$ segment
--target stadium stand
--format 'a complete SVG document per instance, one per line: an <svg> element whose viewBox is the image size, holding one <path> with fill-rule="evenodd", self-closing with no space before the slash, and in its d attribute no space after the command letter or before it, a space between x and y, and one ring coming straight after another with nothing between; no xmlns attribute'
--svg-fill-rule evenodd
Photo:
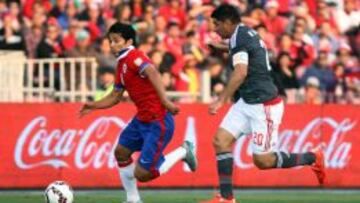
<svg viewBox="0 0 360 203"><path fill-rule="evenodd" d="M287 103L303 103L318 104L327 103L360 104L360 69L359 65L360 45L359 27L360 23L359 1L353 0L259 0L121 0L0 0L0 48L3 52L0 67L0 82L7 83L11 74L19 95L8 96L15 86L0 89L2 101L81 101L98 98L105 92L113 80L112 76L116 59L111 53L109 42L105 37L107 28L116 21L131 23L139 34L138 47L149 55L162 74L163 81L167 88L176 99L182 102L209 101L221 92L227 80L227 54L211 48L211 44L220 40L213 30L210 17L211 11L219 4L225 2L236 5L242 13L242 22L256 30L263 39L270 53L274 78L281 92L287 99ZM16 57L6 57L9 51L22 51L26 57L19 61ZM13 63L11 58L21 65L7 65Z"/></svg>

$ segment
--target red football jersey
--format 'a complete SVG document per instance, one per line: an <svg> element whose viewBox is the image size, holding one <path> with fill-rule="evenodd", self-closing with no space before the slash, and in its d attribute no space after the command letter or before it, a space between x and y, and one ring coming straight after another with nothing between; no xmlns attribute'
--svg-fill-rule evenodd
<svg viewBox="0 0 360 203"><path fill-rule="evenodd" d="M152 63L150 59L142 52L138 50L131 46L126 50L121 51L118 57L118 59L116 71L115 88L118 89L124 88L128 92L130 97L135 104L138 111L136 116L140 120L145 122L149 122L163 117L166 113L166 109L161 103L160 99L150 81L143 75L143 71Z"/></svg>

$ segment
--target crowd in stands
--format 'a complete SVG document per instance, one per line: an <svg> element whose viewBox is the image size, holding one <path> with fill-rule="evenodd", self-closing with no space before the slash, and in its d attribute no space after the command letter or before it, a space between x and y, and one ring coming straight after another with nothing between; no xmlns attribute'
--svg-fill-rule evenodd
<svg viewBox="0 0 360 203"><path fill-rule="evenodd" d="M360 68L359 64L360 48L360 2L356 0L0 0L0 49L11 50L23 50L28 58L89 57L95 57L99 65L99 89L109 91L114 80L116 57L110 52L110 43L106 36L106 30L116 21L132 24L138 34L137 47L148 54L154 64L160 71L167 90L195 92L200 90L201 71L209 70L211 77L211 86L212 94L215 98L223 90L228 78L228 53L217 49L218 44L224 43L214 31L210 16L216 5L226 2L237 6L242 14L242 23L256 30L267 46L274 80L288 103L301 103L318 104L327 103L360 104ZM101 93L95 97L101 97Z"/></svg>

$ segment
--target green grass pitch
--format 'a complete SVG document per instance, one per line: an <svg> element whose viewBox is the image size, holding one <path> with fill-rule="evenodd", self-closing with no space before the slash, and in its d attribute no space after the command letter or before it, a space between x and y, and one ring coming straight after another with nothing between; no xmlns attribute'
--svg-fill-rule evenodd
<svg viewBox="0 0 360 203"><path fill-rule="evenodd" d="M238 202L243 203L360 203L360 191L354 190L329 190L280 190L242 190L240 189L235 192ZM143 190L141 193L144 203L195 203L207 199L212 196L212 191L208 190ZM124 195L122 191L118 190L95 190L93 191L75 191L75 199L74 203L122 203L124 199ZM45 202L43 194L41 191L0 191L0 203L40 203Z"/></svg>

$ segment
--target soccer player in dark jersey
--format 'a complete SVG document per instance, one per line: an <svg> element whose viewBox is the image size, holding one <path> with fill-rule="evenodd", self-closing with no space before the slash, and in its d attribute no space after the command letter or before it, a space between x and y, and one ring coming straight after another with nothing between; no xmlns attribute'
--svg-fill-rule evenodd
<svg viewBox="0 0 360 203"><path fill-rule="evenodd" d="M282 117L284 109L284 105L282 100L278 95L278 91L272 80L270 73L271 68L269 62L267 51L264 43L260 38L256 31L244 25L240 21L240 15L236 7L227 4L223 4L213 11L212 16L216 31L223 39L229 39L229 52L232 72L227 85L223 92L216 101L211 104L209 108L209 114L215 114L220 109L229 98L233 97L234 104L231 107L224 118L214 138L213 143L216 152L217 166L220 185L220 193L212 200L203 202L212 203L231 203L236 202L233 193L232 183L233 163L232 146L238 137L251 134L252 138L253 163L260 169L285 168L289 168L302 165L307 165L311 166L317 177L321 185L324 181L325 176L324 169L324 156L321 148L313 152L299 153L289 153L277 150L277 142L278 130Z"/></svg>
<svg viewBox="0 0 360 203"><path fill-rule="evenodd" d="M113 91L103 99L99 101L86 103L80 111L80 116L84 116L93 110L109 108L118 104L125 90L128 92L130 97L137 107L137 113L128 125L122 132L119 138L118 144L115 150L115 156L118 163L121 178L123 186L127 194L127 203L136 203L141 202L136 183L136 181L145 182L152 180L167 172L177 161L184 160L192 171L195 171L197 167L197 161L195 156L193 143L185 140L184 144L165 156L162 153L172 138L174 130L174 123L173 116L179 112L179 108L166 97L165 90L161 80L161 76L150 60L145 54L134 47L136 36L135 30L129 25L120 23L116 23L109 28L108 34L111 44L111 49L117 56L116 79ZM136 151L142 151L136 165L131 156Z"/></svg>

